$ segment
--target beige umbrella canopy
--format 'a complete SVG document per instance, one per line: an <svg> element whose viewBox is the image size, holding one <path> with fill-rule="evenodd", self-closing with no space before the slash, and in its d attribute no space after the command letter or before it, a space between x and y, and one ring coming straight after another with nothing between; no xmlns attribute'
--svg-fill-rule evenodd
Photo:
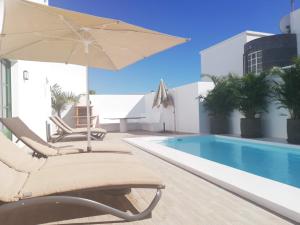
<svg viewBox="0 0 300 225"><path fill-rule="evenodd" d="M168 35L133 25L117 20L98 17L39 4L21 0L0 0L3 17L0 38L0 54L1 58L36 61L65 63L74 64L111 70L118 70L154 54L187 41L186 39ZM88 81L87 83L87 109L89 113ZM88 149L90 149L90 131L88 131ZM88 129L90 126L90 120L88 119Z"/></svg>
<svg viewBox="0 0 300 225"><path fill-rule="evenodd" d="M174 130L176 133L176 117L174 101L172 96L169 92L168 94L168 90L163 80L164 79L161 79L159 84L158 89L155 95L153 103L152 108L157 107L158 109L161 105L162 106L165 108L169 107L167 106L172 106L174 110L173 109L174 119Z"/></svg>

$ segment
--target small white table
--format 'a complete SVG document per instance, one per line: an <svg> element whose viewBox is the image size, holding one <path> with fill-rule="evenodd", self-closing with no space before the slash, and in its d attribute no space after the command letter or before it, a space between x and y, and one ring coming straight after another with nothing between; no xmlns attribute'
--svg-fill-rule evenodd
<svg viewBox="0 0 300 225"><path fill-rule="evenodd" d="M106 118L103 119L117 120L120 120L120 132L124 133L128 131L127 124L127 120L134 119L140 119L145 118L147 117L140 116L138 117L120 117Z"/></svg>

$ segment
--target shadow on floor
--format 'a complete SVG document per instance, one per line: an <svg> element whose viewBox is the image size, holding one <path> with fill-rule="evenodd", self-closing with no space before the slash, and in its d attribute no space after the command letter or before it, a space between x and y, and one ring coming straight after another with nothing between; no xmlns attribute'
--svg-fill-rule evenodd
<svg viewBox="0 0 300 225"><path fill-rule="evenodd" d="M122 223L126 221L118 218L112 221L110 216L105 222L105 215L99 211L93 210L89 208L80 207L72 205L52 205L46 204L48 205L41 205L29 208L29 207L13 211L9 213L4 215L0 215L0 225L33 225L47 223L51 223L58 224L54 222L77 219L75 223L70 220L70 223L66 222L63 224L74 225L79 225L88 224L82 220L82 224L80 221L80 218L90 217L102 215L104 216L102 221L87 223L91 224ZM129 211L132 213L138 213L138 211L131 203L126 196L122 195L111 195L103 193L99 193L99 192L87 192L79 194L73 194L72 196L82 197L97 201L121 210L124 211Z"/></svg>

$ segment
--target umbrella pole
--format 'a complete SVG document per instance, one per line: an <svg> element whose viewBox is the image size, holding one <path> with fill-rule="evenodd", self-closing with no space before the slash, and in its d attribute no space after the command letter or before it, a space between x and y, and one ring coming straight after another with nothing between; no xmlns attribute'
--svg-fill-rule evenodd
<svg viewBox="0 0 300 225"><path fill-rule="evenodd" d="M176 115L175 106L173 106L174 111L173 112L173 116L174 118L173 117L174 121L174 131L176 134Z"/></svg>
<svg viewBox="0 0 300 225"><path fill-rule="evenodd" d="M89 89L89 78L88 67L86 67L86 94L87 110L87 150L88 152L92 151L91 144L91 134L90 129L91 125L90 120L90 106Z"/></svg>
<svg viewBox="0 0 300 225"><path fill-rule="evenodd" d="M90 113L90 106L89 89L89 73L88 69L89 61L89 43L87 42L83 42L85 49L87 66L86 67L86 96L87 114L87 151L90 152L92 151L91 142L91 130Z"/></svg>

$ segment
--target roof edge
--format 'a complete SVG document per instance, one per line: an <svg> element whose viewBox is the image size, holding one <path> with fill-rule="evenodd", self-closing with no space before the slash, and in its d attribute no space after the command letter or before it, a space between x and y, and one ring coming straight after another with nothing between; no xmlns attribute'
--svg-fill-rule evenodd
<svg viewBox="0 0 300 225"><path fill-rule="evenodd" d="M253 36L262 37L274 35L273 33L259 32L257 31L248 30L244 31L233 36L228 38L213 45L207 48L200 51L199 54L201 54L213 48L217 47L222 44L229 41L233 40L240 37L244 35Z"/></svg>

